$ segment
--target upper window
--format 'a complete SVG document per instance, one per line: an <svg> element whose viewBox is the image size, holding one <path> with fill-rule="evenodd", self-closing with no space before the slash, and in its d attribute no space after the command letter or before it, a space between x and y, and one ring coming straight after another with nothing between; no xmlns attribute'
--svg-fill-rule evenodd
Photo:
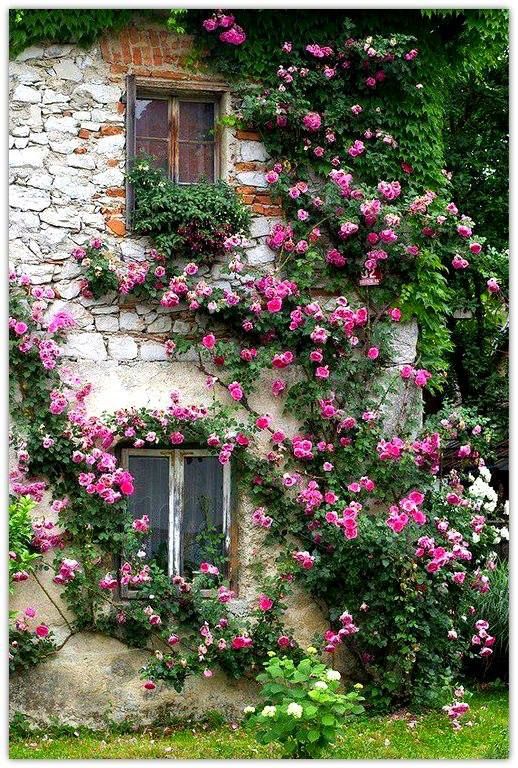
<svg viewBox="0 0 518 768"><path fill-rule="evenodd" d="M129 498L129 509L134 519L147 515L150 521L151 532L145 544L146 554L154 559L169 575L178 574L190 577L203 561L214 563L225 574L225 565L230 546L230 464L222 465L216 456L210 455L203 449L183 450L124 449L122 457L123 464L134 477L134 492Z"/></svg>
<svg viewBox="0 0 518 768"><path fill-rule="evenodd" d="M212 182L218 177L218 157L215 126L217 117L217 100L187 97L148 98L137 94L135 105L135 144L136 154L145 153L156 158L157 165L165 170L174 182L186 184L192 184L204 180Z"/></svg>

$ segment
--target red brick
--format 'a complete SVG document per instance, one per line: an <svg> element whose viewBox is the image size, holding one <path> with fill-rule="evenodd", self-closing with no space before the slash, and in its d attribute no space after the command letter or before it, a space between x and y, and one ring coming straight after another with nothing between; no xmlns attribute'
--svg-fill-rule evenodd
<svg viewBox="0 0 518 768"><path fill-rule="evenodd" d="M123 133L125 129L121 126L118 126L110 124L105 125L101 126L100 131L101 136L106 136L119 135Z"/></svg>
<svg viewBox="0 0 518 768"><path fill-rule="evenodd" d="M262 164L255 162L235 162L234 167L236 172L262 170Z"/></svg>
<svg viewBox="0 0 518 768"><path fill-rule="evenodd" d="M237 130L236 133L236 137L237 139L253 141L260 141L261 138L259 133L253 131L249 131Z"/></svg>
<svg viewBox="0 0 518 768"><path fill-rule="evenodd" d="M125 189L122 187L111 187L106 190L106 195L112 197L125 197Z"/></svg>
<svg viewBox="0 0 518 768"><path fill-rule="evenodd" d="M151 49L149 46L143 46L142 49L142 61L144 65L152 65L153 61Z"/></svg>
<svg viewBox="0 0 518 768"><path fill-rule="evenodd" d="M78 133L78 137L82 139L87 139L90 137L91 133L89 130L81 128Z"/></svg>
<svg viewBox="0 0 518 768"><path fill-rule="evenodd" d="M141 65L142 63L142 57L141 50L136 48L132 48L132 63L136 65Z"/></svg>
<svg viewBox="0 0 518 768"><path fill-rule="evenodd" d="M123 220L114 218L109 218L106 223L107 228L111 230L115 234L122 237L126 234L126 228Z"/></svg>
<svg viewBox="0 0 518 768"><path fill-rule="evenodd" d="M119 163L119 162L117 159L113 158L109 159L106 162L107 167L117 167Z"/></svg>
<svg viewBox="0 0 518 768"><path fill-rule="evenodd" d="M81 146L76 148L72 151L76 154L84 154L88 152L88 151L87 147L83 146Z"/></svg>

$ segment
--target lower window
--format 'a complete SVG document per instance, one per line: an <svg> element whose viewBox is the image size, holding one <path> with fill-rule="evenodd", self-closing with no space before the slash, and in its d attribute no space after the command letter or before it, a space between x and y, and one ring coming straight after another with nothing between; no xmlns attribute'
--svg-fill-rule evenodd
<svg viewBox="0 0 518 768"><path fill-rule="evenodd" d="M124 449L122 453L122 465L129 470L134 479L134 492L129 498L129 508L134 520L147 514L150 522L150 535L144 542L146 554L157 562L170 575L191 576L193 571L198 569L200 563L206 561L218 566L221 572L228 576L226 564L230 551L230 465L221 465L217 457L210 455L202 449L184 450Z"/></svg>

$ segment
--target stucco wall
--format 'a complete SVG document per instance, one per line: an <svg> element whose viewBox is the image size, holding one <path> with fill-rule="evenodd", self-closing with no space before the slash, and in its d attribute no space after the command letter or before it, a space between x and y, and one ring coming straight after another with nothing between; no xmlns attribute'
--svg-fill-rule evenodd
<svg viewBox="0 0 518 768"><path fill-rule="evenodd" d="M51 285L56 294L53 310L64 305L77 319L62 352L84 381L93 380L95 389L87 402L92 413L128 406L165 406L171 389L180 388L187 403L209 403L204 376L187 356L180 360L167 360L163 344L171 333L189 333L193 320L180 311L120 300L113 294L98 300L81 297L81 270L69 251L99 234L126 259L142 259L149 244L144 239L126 235L124 220L125 139L123 94L125 73L134 72L140 77L155 77L183 87L210 87L210 78L205 72L188 70L185 61L191 43L162 31L133 29L85 50L66 45L27 49L10 66L10 262L31 276L34 285ZM72 721L100 724L109 709L116 720L137 714L140 721L152 720L162 705L181 715L217 708L236 713L254 692L251 683L230 683L220 676L209 681L189 680L184 695L164 690L150 696L142 692L137 673L147 655L100 635L81 633L70 638L56 656L28 676L15 676L10 705L43 721L55 714ZM266 246L265 238L282 211L269 198L262 173L267 155L256 134L227 129L224 137L225 177L233 183L253 212L252 245L248 251L248 264L270 268L275 254ZM72 621L48 572L38 577L54 602L33 579L19 587L13 599L13 609L34 605L61 642L71 633L66 621ZM249 525L250 508L245 498L237 511L240 540L239 600L246 602L256 596L250 566L260 558L269 564L272 555L261 546L263 534ZM286 620L302 643L309 643L314 633L327 627L325 615L300 592L291 600ZM416 327L400 327L396 364L415 358ZM250 398L252 407L277 415L266 385ZM385 412L389 423L395 419L401 400L396 394ZM295 432L295 422L277 418L289 434ZM210 278L220 285L220 265L213 265ZM227 107L233 102L230 93L225 96Z"/></svg>

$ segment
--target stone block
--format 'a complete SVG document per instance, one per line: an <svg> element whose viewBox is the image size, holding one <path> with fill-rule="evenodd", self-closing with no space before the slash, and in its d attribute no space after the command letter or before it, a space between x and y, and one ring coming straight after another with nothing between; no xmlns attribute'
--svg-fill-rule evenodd
<svg viewBox="0 0 518 768"><path fill-rule="evenodd" d="M42 104L67 104L70 100L70 95L65 94L51 89L45 89L43 92L43 97Z"/></svg>
<svg viewBox="0 0 518 768"><path fill-rule="evenodd" d="M37 168L43 167L43 162L48 153L48 148L43 148L29 147L31 148L19 149L12 149L9 153L9 164L10 168L22 167Z"/></svg>
<svg viewBox="0 0 518 768"><path fill-rule="evenodd" d="M80 360L101 361L107 359L107 355L104 341L101 334L93 332L87 332L83 333L68 333L65 343L62 347L64 356L76 358Z"/></svg>
<svg viewBox="0 0 518 768"><path fill-rule="evenodd" d="M163 333L167 332L171 330L172 323L171 318L165 315L159 317L155 320L149 324L147 329L149 333Z"/></svg>
<svg viewBox="0 0 518 768"><path fill-rule="evenodd" d="M248 263L253 266L271 263L275 261L275 253L265 244L260 244L246 251Z"/></svg>
<svg viewBox="0 0 518 768"><path fill-rule="evenodd" d="M16 88L11 98L12 101L17 102L27 103L34 104L41 102L41 93L37 89L21 84L16 87Z"/></svg>
<svg viewBox="0 0 518 768"><path fill-rule="evenodd" d="M49 208L42 213L40 219L46 223L56 227L62 227L75 229L79 229L80 223L79 210L75 207L68 207L60 206L57 208Z"/></svg>
<svg viewBox="0 0 518 768"><path fill-rule="evenodd" d="M95 317L95 326L98 331L103 332L117 332L119 329L119 322L117 317L113 315L109 314L101 314Z"/></svg>
<svg viewBox="0 0 518 768"><path fill-rule="evenodd" d="M32 188L26 188L14 185L9 189L9 202L12 207L25 211L33 211L42 212L50 206L51 202L50 195L45 192L36 190Z"/></svg>
<svg viewBox="0 0 518 768"><path fill-rule="evenodd" d="M267 184L265 180L264 173L256 171L244 171L236 175L237 180L242 184L248 186L258 188L266 188Z"/></svg>
<svg viewBox="0 0 518 768"><path fill-rule="evenodd" d="M241 159L245 162L251 162L256 161L263 162L269 159L269 156L264 146L261 142L253 141L241 141L239 145Z"/></svg>
<svg viewBox="0 0 518 768"><path fill-rule="evenodd" d="M121 330L136 331L143 331L145 327L144 321L136 312L128 311L122 311L120 314L120 326Z"/></svg>
<svg viewBox="0 0 518 768"><path fill-rule="evenodd" d="M130 336L116 336L108 339L108 356L117 360L128 360L135 359L138 354L138 348L134 339Z"/></svg>
<svg viewBox="0 0 518 768"><path fill-rule="evenodd" d="M69 134L77 134L78 122L72 117L63 116L59 117L52 116L45 120L45 128L47 132L55 132Z"/></svg>
<svg viewBox="0 0 518 768"><path fill-rule="evenodd" d="M165 361L169 359L166 354L164 345L156 342L148 341L142 343L140 346L140 357L146 361Z"/></svg>
<svg viewBox="0 0 518 768"><path fill-rule="evenodd" d="M80 82L83 78L83 73L75 63L70 59L62 59L54 64L54 72L59 79L75 82Z"/></svg>
<svg viewBox="0 0 518 768"><path fill-rule="evenodd" d="M121 89L117 86L109 85L105 84L85 83L75 89L74 94L87 94L94 100L92 101L102 104L106 104L119 101L121 96Z"/></svg>
<svg viewBox="0 0 518 768"><path fill-rule="evenodd" d="M56 294L61 298L69 300L75 298L80 295L81 287L81 280L63 280L55 283Z"/></svg>

